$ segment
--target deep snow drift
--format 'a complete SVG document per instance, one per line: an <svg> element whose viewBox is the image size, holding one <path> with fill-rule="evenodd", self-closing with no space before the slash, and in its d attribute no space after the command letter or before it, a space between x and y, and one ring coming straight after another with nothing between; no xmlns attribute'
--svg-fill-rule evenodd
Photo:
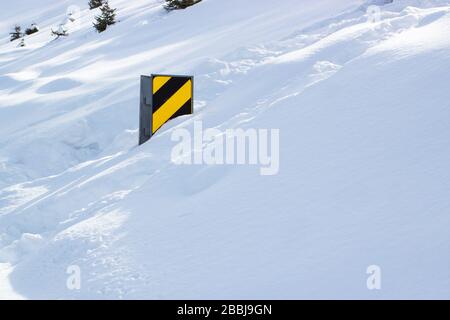
<svg viewBox="0 0 450 320"><path fill-rule="evenodd" d="M158 0L110 0L111 5L118 8L119 23L100 35L92 29L93 12L88 11L86 0L44 1L18 0L11 4L0 4L0 80L0 298L450 298L450 125L450 92L448 88L450 64L450 1L399 0L381 8L379 19L372 19L366 8L374 1L322 0L206 0L186 10L166 14ZM273 176L261 176L256 166L178 166L171 163L172 131L182 127L191 131L199 119L207 128L235 128L280 129L280 172ZM195 75L195 115L167 123L150 142L138 148L139 75L154 73ZM70 27L70 37L51 41L50 29L65 21L66 11L71 4L81 6L80 17ZM27 38L24 49L9 41L7 34L15 23L26 25L37 21L42 31ZM376 264L382 269L382 289L370 291L366 286L366 268ZM81 290L68 290L66 268L75 265L81 269Z"/></svg>

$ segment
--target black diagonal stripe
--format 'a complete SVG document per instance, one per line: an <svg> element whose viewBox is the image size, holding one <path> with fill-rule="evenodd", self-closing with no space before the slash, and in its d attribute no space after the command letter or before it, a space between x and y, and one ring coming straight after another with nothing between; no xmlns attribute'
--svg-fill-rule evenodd
<svg viewBox="0 0 450 320"><path fill-rule="evenodd" d="M153 99L153 113L154 113L171 97L187 82L191 79L190 78L184 77L173 77L162 87L154 94Z"/></svg>
<svg viewBox="0 0 450 320"><path fill-rule="evenodd" d="M191 99L185 103L169 120L171 120L180 116L193 114L192 101ZM160 129L163 127L162 125ZM159 129L156 131L157 132Z"/></svg>
<svg viewBox="0 0 450 320"><path fill-rule="evenodd" d="M177 117L185 115L189 115L192 114L193 110L192 109L192 99L191 99L185 103L170 119L173 119Z"/></svg>

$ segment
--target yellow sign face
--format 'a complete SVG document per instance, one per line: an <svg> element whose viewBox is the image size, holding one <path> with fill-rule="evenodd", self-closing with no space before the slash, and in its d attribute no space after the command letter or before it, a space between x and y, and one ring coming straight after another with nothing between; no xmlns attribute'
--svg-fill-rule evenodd
<svg viewBox="0 0 450 320"><path fill-rule="evenodd" d="M180 76L157 76L153 76L152 87L153 98L152 99L152 113L153 111L152 133L155 133L164 124L168 121L179 116L193 113L193 81L192 77Z"/></svg>

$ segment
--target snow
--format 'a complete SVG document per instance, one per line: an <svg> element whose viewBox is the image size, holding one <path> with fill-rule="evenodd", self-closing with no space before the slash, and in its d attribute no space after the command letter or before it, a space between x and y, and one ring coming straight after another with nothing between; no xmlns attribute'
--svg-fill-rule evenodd
<svg viewBox="0 0 450 320"><path fill-rule="evenodd" d="M88 11L86 0L42 1L19 0L0 6L0 42L0 298L56 299L73 298L93 299L336 298L450 298L450 272L449 267L450 152L448 71L450 66L450 1L397 0L382 7L378 21L371 22L366 10L375 1L313 0L205 0L187 10L165 13L160 0L110 0L111 5L118 8L119 23L100 35L91 26L96 11ZM280 174L263 177L256 166L175 165L171 162L172 134L179 127L193 132L195 122L201 120L204 127L222 130L233 128L280 129ZM148 143L138 148L139 75L155 73L195 75L195 115L172 120ZM23 49L6 36L14 24L29 25L36 21L41 31L26 38ZM382 290L368 290L366 268L374 264L382 269ZM81 271L81 290L70 290L66 287L67 269L75 264ZM70 36L54 40L49 31L67 21ZM81 7L80 17L68 23L66 13L71 4Z"/></svg>
<svg viewBox="0 0 450 320"><path fill-rule="evenodd" d="M24 298L23 297L16 293L12 287L11 286L9 282L8 276L9 276L12 270L11 266L7 264L0 264L0 300L21 300Z"/></svg>

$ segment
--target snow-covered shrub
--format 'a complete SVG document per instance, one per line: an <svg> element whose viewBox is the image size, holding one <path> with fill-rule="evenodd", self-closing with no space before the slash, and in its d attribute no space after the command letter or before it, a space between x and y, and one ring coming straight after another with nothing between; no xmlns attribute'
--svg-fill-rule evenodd
<svg viewBox="0 0 450 320"><path fill-rule="evenodd" d="M25 34L28 35L29 35L39 32L39 26L38 28L37 24L33 23L30 27L25 30Z"/></svg>
<svg viewBox="0 0 450 320"><path fill-rule="evenodd" d="M68 32L67 29L64 24L60 24L57 30L56 31L52 29L51 31L52 35L57 37L58 38L62 36L68 36Z"/></svg>
<svg viewBox="0 0 450 320"><path fill-rule="evenodd" d="M166 0L165 8L169 11L174 10L180 9L184 9L193 5L201 1L202 0Z"/></svg>

